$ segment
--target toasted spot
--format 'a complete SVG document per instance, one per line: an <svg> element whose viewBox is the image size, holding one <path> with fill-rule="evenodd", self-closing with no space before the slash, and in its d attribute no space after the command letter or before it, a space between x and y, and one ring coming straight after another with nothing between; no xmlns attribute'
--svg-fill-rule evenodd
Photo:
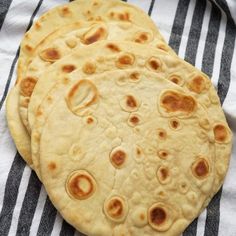
<svg viewBox="0 0 236 236"><path fill-rule="evenodd" d="M182 78L178 75L171 75L169 78L170 81L180 86L182 86L184 83L184 79Z"/></svg>
<svg viewBox="0 0 236 236"><path fill-rule="evenodd" d="M37 79L32 77L26 77L28 78L23 79L20 84L20 92L23 96L28 97L30 97L32 93L37 82Z"/></svg>
<svg viewBox="0 0 236 236"><path fill-rule="evenodd" d="M165 108L166 112L168 113L172 112L176 112L180 111L189 114L193 113L197 107L197 104L194 98L190 96L186 95L173 91L167 91L162 94L160 100L161 100L160 103L163 108Z"/></svg>
<svg viewBox="0 0 236 236"><path fill-rule="evenodd" d="M55 162L51 162L48 164L48 168L50 171L54 171L57 167L56 163Z"/></svg>
<svg viewBox="0 0 236 236"><path fill-rule="evenodd" d="M87 171L81 170L75 172L70 176L69 177L67 181L67 191L70 196L76 199L83 200L89 198L95 191L96 190L95 181L91 174L90 175Z"/></svg>
<svg viewBox="0 0 236 236"><path fill-rule="evenodd" d="M113 43L108 43L106 46L107 48L114 52L120 52L121 51L119 47Z"/></svg>
<svg viewBox="0 0 236 236"><path fill-rule="evenodd" d="M73 85L68 94L66 98L67 105L70 110L75 114L81 116L83 115L83 110L91 106L96 103L97 103L98 99L98 92L96 87L91 81L87 80L81 80L74 85Z"/></svg>
<svg viewBox="0 0 236 236"><path fill-rule="evenodd" d="M131 82L136 82L140 81L140 78L141 76L139 72L132 72L129 77Z"/></svg>
<svg viewBox="0 0 236 236"><path fill-rule="evenodd" d="M213 131L214 129L214 133L215 141L218 143L227 143L230 139L230 134L228 128L223 124L217 124L216 126L215 124Z"/></svg>
<svg viewBox="0 0 236 236"><path fill-rule="evenodd" d="M135 42L143 44L150 42L152 39L152 35L150 33L146 32L137 32L135 35L134 40Z"/></svg>
<svg viewBox="0 0 236 236"><path fill-rule="evenodd" d="M41 24L38 22L36 22L35 25L36 30L40 30L41 28Z"/></svg>
<svg viewBox="0 0 236 236"><path fill-rule="evenodd" d="M87 45L91 44L98 41L106 39L108 34L106 28L104 27L99 26L101 27L99 27L95 26L83 35L82 42Z"/></svg>
<svg viewBox="0 0 236 236"><path fill-rule="evenodd" d="M66 65L62 66L62 71L65 73L70 73L76 69L76 66L72 65Z"/></svg>
<svg viewBox="0 0 236 236"><path fill-rule="evenodd" d="M64 6L63 6L60 11L60 15L63 17L66 17L70 15L71 13L70 9L68 8L70 7Z"/></svg>
<svg viewBox="0 0 236 236"><path fill-rule="evenodd" d="M140 156L142 153L140 148L138 147L137 146L136 151L137 156Z"/></svg>
<svg viewBox="0 0 236 236"><path fill-rule="evenodd" d="M130 54L126 53L128 54L125 54L119 57L117 61L116 60L116 65L117 67L123 69L121 68L125 68L133 65L135 61L135 59L134 55Z"/></svg>
<svg viewBox="0 0 236 236"><path fill-rule="evenodd" d="M33 51L33 48L29 45L26 44L25 47L26 50L30 52Z"/></svg>
<svg viewBox="0 0 236 236"><path fill-rule="evenodd" d="M83 68L82 69L85 74L91 74L95 73L96 69L96 64L92 62L86 62L83 66Z"/></svg>
<svg viewBox="0 0 236 236"><path fill-rule="evenodd" d="M111 12L110 15L111 18L122 21L130 21L130 16L128 12L120 13L116 12L115 14L115 12Z"/></svg>
<svg viewBox="0 0 236 236"><path fill-rule="evenodd" d="M209 165L206 159L202 158L198 158L192 165L192 172L195 177L202 179L202 178L206 178L209 174Z"/></svg>
<svg viewBox="0 0 236 236"><path fill-rule="evenodd" d="M57 50L59 49L53 48L48 48L44 50L39 53L40 58L45 61L50 62L54 62L60 59L61 57L61 55L59 51Z"/></svg>
<svg viewBox="0 0 236 236"><path fill-rule="evenodd" d="M152 223L156 225L159 225L165 222L166 218L166 214L165 210L159 207L160 208L156 207L158 208L152 209L150 216Z"/></svg>
<svg viewBox="0 0 236 236"><path fill-rule="evenodd" d="M171 178L170 170L166 167L162 166L157 170L157 177L160 183L162 184L166 184L170 182Z"/></svg>
<svg viewBox="0 0 236 236"><path fill-rule="evenodd" d="M171 118L173 119L170 119L169 123L169 127L174 130L179 130L181 127L180 121L176 118Z"/></svg>
<svg viewBox="0 0 236 236"><path fill-rule="evenodd" d="M132 95L128 95L124 96L120 103L121 106L123 110L130 112L137 111L140 105L140 104L137 98L136 98Z"/></svg>
<svg viewBox="0 0 236 236"><path fill-rule="evenodd" d="M169 154L168 151L164 150L160 150L159 152L158 150L158 156L162 159L164 160L168 158Z"/></svg>
<svg viewBox="0 0 236 236"><path fill-rule="evenodd" d="M191 80L188 84L189 89L194 92L199 94L203 92L207 87L206 78L202 77L204 76L198 75L196 76L192 79Z"/></svg>
<svg viewBox="0 0 236 236"><path fill-rule="evenodd" d="M151 70L155 71L159 71L161 69L162 65L162 64L160 59L156 57L153 57L149 59L146 64L146 67Z"/></svg>
<svg viewBox="0 0 236 236"><path fill-rule="evenodd" d="M140 120L140 118L136 115L131 114L130 118L129 116L128 124L132 126L135 126L139 124Z"/></svg>
<svg viewBox="0 0 236 236"><path fill-rule="evenodd" d="M121 222L125 220L128 210L128 206L125 200L121 197L117 196L113 196L113 197L107 199L104 204L104 211L107 217L111 220L117 222Z"/></svg>
<svg viewBox="0 0 236 236"><path fill-rule="evenodd" d="M172 208L164 203L161 202L154 204L149 208L148 213L148 221L150 225L154 230L161 231L166 231L170 228L174 221L174 214Z"/></svg>
<svg viewBox="0 0 236 236"><path fill-rule="evenodd" d="M164 140L167 138L167 134L165 130L163 129L157 129L157 135L159 139Z"/></svg>
<svg viewBox="0 0 236 236"><path fill-rule="evenodd" d="M134 97L130 95L127 96L126 104L128 107L133 108L137 107L137 103Z"/></svg>
<svg viewBox="0 0 236 236"><path fill-rule="evenodd" d="M95 120L91 117L88 117L87 120L87 124L92 124L94 121Z"/></svg>
<svg viewBox="0 0 236 236"><path fill-rule="evenodd" d="M127 158L127 155L124 150L118 149L117 148L111 152L110 156L110 160L112 164L114 167L119 169L120 168L123 166Z"/></svg>

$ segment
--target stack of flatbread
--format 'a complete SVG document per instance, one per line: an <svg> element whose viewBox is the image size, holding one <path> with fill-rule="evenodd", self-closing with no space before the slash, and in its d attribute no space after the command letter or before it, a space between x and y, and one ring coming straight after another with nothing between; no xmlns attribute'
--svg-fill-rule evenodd
<svg viewBox="0 0 236 236"><path fill-rule="evenodd" d="M92 236L140 236L157 235L164 236L180 235L184 230L204 209L222 184L228 168L232 141L232 135L228 126L215 89L207 75L178 57L165 41L154 23L143 11L132 5L116 0L78 0L51 10L40 17L25 35L22 41L16 82L7 99L7 116L9 128L18 150L22 157L34 170L44 185L52 202L64 218L79 231Z"/></svg>

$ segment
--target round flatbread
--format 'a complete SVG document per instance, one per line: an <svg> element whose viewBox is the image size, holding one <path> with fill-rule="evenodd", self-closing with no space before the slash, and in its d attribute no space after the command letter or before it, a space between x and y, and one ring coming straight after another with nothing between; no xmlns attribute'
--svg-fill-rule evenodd
<svg viewBox="0 0 236 236"><path fill-rule="evenodd" d="M88 75L97 74L116 69L121 69L125 70L131 68L141 69L154 72L157 76L165 79L177 84L195 97L198 102L204 106L209 116L209 120L202 123L202 126L207 129L211 128L214 129L215 138L214 142L217 159L216 158L217 173L218 177L214 185L214 193L218 190L221 185L228 168L232 144L232 135L226 121L216 92L213 86L207 76L189 64L182 60L169 54L157 49L129 42L117 42L113 41L107 42L103 42L98 42L83 49L81 49L56 63L42 76L36 86L32 97L36 103L31 106L36 109L44 98L44 100L39 109L35 112L36 116L31 116L37 119L36 125L33 130L31 143L33 160L36 170L40 177L39 168L40 159L39 150L39 145L42 128L47 117L55 103L57 98L64 97L64 90L68 85L68 81L74 81L81 77ZM73 66L77 69L70 73L63 73L63 67ZM143 76L139 73L134 73L134 79Z"/></svg>
<svg viewBox="0 0 236 236"><path fill-rule="evenodd" d="M95 76L80 78L69 86L65 96L60 97L49 116L42 134L40 147L42 179L50 198L63 217L78 230L88 235L104 236L117 235L179 235L195 217L199 215L205 202L213 191L214 182L217 177L216 172L214 149L214 134L212 128L202 127L202 123L209 119L206 111L190 94L180 87L153 73L135 70L142 76L139 80L133 80L133 71L114 71Z"/></svg>

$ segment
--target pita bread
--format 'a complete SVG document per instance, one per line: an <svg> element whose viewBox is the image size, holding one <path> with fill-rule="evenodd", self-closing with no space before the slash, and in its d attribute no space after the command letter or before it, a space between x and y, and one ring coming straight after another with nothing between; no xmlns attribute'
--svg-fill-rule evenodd
<svg viewBox="0 0 236 236"><path fill-rule="evenodd" d="M160 50L142 45L129 42L103 41L105 42L98 42L89 46L85 49L81 49L68 56L54 64L40 79L34 90L35 102L32 106L34 108L38 107L42 100L45 98L40 108L35 114L39 122L33 130L31 143L32 151L32 156L35 168L38 172L39 160L39 145L41 132L43 125L57 98L64 96L63 89L56 88L53 90L54 85L67 87L67 82L71 80L73 81L88 74L86 68L94 67L95 69L92 74L97 74L116 69L139 68L151 71L156 73L158 77L164 78L178 84L184 88L186 92L190 92L192 96L196 98L198 102L204 106L208 113L210 120L202 123L202 126L206 128L213 128L215 133L215 140L211 140L215 143L217 173L218 177L215 183L215 189L214 194L218 190L222 183L228 167L232 145L232 135L226 121L216 92L213 86L207 76L189 64L177 57L174 57ZM77 68L71 73L62 73L62 67L72 65ZM47 96L51 88L53 91ZM110 48L120 49L114 51Z"/></svg>
<svg viewBox="0 0 236 236"><path fill-rule="evenodd" d="M88 235L104 236L109 235L179 235L187 226L202 210L204 203L212 193L215 180L217 178L214 148L214 136L212 128L202 127L202 121L209 120L207 113L194 97L178 86L163 78L159 77L154 73L134 70L143 77L135 82L131 79L134 71L114 71L95 76L88 76L69 83L66 95L59 98L49 116L42 133L40 148L40 159L42 179L51 200L66 220L80 231ZM126 84L120 84L120 78L126 78Z"/></svg>

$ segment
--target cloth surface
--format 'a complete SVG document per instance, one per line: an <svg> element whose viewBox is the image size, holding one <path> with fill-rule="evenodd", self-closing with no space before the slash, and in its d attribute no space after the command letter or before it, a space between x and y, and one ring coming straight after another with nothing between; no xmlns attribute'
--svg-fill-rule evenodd
<svg viewBox="0 0 236 236"><path fill-rule="evenodd" d="M19 54L19 45L24 33L41 14L55 6L69 2L65 0L0 0L0 235L77 235L82 235L63 220L52 205L43 187L33 171L26 165L17 152L8 130L5 114L5 100L10 88L14 85L16 77L16 65ZM217 89L231 129L236 133L236 54L235 46L236 28L235 24L236 18L236 0L132 0L127 1L140 7L150 15L171 47L183 58L209 75ZM186 230L182 235L187 236L236 236L236 145L234 145L230 166L223 188L217 194L203 213Z"/></svg>

